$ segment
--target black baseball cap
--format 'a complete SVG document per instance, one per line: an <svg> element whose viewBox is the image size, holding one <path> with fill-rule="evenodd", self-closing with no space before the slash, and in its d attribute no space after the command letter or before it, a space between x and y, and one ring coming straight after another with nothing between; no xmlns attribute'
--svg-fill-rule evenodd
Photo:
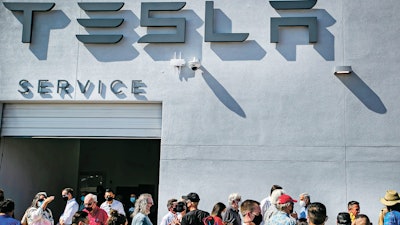
<svg viewBox="0 0 400 225"><path fill-rule="evenodd" d="M186 200L190 200L192 202L199 202L200 200L199 195L196 193L192 192L186 195L187 196L182 196L182 198Z"/></svg>

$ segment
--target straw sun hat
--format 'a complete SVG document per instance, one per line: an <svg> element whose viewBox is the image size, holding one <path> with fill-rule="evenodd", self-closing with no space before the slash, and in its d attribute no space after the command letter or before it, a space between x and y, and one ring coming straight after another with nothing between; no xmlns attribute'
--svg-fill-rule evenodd
<svg viewBox="0 0 400 225"><path fill-rule="evenodd" d="M381 198L380 201L383 204L387 206L392 206L397 204L400 203L400 197L397 191L393 190L388 190L385 195L384 198Z"/></svg>

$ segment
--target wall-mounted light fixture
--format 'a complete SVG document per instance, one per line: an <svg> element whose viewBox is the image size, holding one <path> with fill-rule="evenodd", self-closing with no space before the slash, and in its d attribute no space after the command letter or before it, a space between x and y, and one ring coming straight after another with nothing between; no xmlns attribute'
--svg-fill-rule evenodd
<svg viewBox="0 0 400 225"><path fill-rule="evenodd" d="M337 75L348 75L352 73L352 69L351 66L336 66L334 70L334 74Z"/></svg>
<svg viewBox="0 0 400 225"><path fill-rule="evenodd" d="M174 58L170 60L170 65L174 66L176 68L178 75L180 74L181 70L182 67L186 64L185 60L181 58L181 53L179 54L179 58L177 58L176 53L175 51L174 56Z"/></svg>

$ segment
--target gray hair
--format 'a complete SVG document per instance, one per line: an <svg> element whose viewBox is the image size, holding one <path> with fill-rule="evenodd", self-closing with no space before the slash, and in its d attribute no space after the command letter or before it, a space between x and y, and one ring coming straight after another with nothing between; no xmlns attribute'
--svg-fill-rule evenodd
<svg viewBox="0 0 400 225"><path fill-rule="evenodd" d="M305 192L305 193L300 194L299 197L302 196L305 198L310 199L310 195L309 194Z"/></svg>
<svg viewBox="0 0 400 225"><path fill-rule="evenodd" d="M139 213L143 213L141 214L147 215L150 213L146 211L149 197L150 198L152 198L152 195L147 193L143 193L145 194L141 194L135 203L135 209L131 216L132 218L136 216Z"/></svg>
<svg viewBox="0 0 400 225"><path fill-rule="evenodd" d="M228 199L228 203L231 205L235 200L240 199L241 199L241 196L237 193L233 193L229 195Z"/></svg>
<svg viewBox="0 0 400 225"><path fill-rule="evenodd" d="M276 205L277 203L277 201L279 197L280 196L286 192L282 189L277 189L273 191L271 195L271 204L272 204Z"/></svg>
<svg viewBox="0 0 400 225"><path fill-rule="evenodd" d="M90 193L86 195L85 198L86 199L92 199L96 204L97 202L97 196L93 194Z"/></svg>
<svg viewBox="0 0 400 225"><path fill-rule="evenodd" d="M288 202L283 204L277 203L276 204L277 208L279 211L283 211L292 204L292 202Z"/></svg>
<svg viewBox="0 0 400 225"><path fill-rule="evenodd" d="M31 207L33 207L37 208L37 203L40 197L41 196L45 196L46 199L47 197L47 193L45 192L40 192L36 194L33 199L31 205Z"/></svg>

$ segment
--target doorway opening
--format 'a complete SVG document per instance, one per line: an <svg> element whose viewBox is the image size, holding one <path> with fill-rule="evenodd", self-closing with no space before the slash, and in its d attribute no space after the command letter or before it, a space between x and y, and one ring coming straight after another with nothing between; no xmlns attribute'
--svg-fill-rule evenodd
<svg viewBox="0 0 400 225"><path fill-rule="evenodd" d="M154 203L158 201L159 164L160 160L160 139L148 139L144 140L138 139L80 139L79 169L79 192L93 193L97 194L99 203L104 202L104 190L109 187L114 191L117 200L122 201L127 217L129 214L129 208L133 206L130 200L130 195L135 194L138 198L140 194L145 193L152 194ZM157 206L151 207L151 212L149 216L153 224L157 224Z"/></svg>

